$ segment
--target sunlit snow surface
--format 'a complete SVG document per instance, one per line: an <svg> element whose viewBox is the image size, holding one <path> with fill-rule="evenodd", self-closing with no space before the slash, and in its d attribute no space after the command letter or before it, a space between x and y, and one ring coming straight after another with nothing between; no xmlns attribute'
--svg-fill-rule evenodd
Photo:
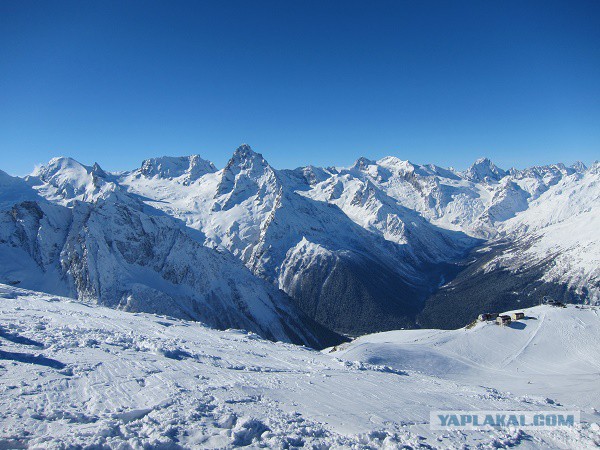
<svg viewBox="0 0 600 450"><path fill-rule="evenodd" d="M596 310L536 308L529 310L525 329L486 325L450 332L426 331L395 332L364 337L339 352L321 353L293 345L269 342L242 331L216 331L195 323L147 314L133 314L0 285L0 447L63 448L74 446L97 448L207 448L247 445L252 447L367 448L493 448L516 445L522 448L593 448L600 438L597 413L598 403L598 350L600 323ZM580 408L585 423L573 430L557 432L433 432L428 427L430 409L556 410ZM388 345L376 364L352 361L368 354L358 349ZM536 375L555 372L558 383L549 378L540 386ZM523 383L533 376L532 394L528 394ZM409 355L398 358L391 351L395 349ZM419 351L410 356L410 347L418 345ZM500 390L493 384L505 383ZM430 357L435 363L429 371Z"/></svg>

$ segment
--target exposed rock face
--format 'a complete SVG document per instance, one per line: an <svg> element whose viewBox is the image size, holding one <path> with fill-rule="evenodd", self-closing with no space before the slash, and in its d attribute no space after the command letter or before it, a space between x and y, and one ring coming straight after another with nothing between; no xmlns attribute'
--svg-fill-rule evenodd
<svg viewBox="0 0 600 450"><path fill-rule="evenodd" d="M185 185L197 180L206 174L216 172L217 170L213 163L203 159L198 155L190 155L192 156L174 157L165 157L153 158L143 161L139 173L146 177L155 177L171 179L176 178L181 178Z"/></svg>

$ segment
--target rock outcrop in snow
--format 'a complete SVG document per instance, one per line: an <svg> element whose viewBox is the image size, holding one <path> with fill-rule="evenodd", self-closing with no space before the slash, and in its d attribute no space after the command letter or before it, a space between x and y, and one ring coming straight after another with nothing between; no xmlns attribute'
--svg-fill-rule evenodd
<svg viewBox="0 0 600 450"><path fill-rule="evenodd" d="M140 174L146 177L175 178L182 178L184 183L189 183L194 181L206 174L216 172L217 170L213 163L203 159L198 155L180 157L166 157L153 158L145 160L139 170Z"/></svg>
<svg viewBox="0 0 600 450"><path fill-rule="evenodd" d="M474 182L489 182L498 181L503 178L507 173L503 170L498 168L492 161L487 158L480 158L471 165L463 174L464 178Z"/></svg>

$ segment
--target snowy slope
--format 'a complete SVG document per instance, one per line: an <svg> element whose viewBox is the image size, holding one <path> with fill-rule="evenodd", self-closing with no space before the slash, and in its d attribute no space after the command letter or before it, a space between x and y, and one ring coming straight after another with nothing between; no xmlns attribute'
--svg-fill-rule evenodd
<svg viewBox="0 0 600 450"><path fill-rule="evenodd" d="M528 204L528 208L498 226L499 238L473 251L465 263L465 269L428 299L419 320L422 325L429 328L457 327L468 323L483 309L504 309L537 305L544 295L564 302L597 304L600 297L600 235L600 209L599 172L597 163L584 173L572 173L559 179L552 175L552 184ZM463 318L458 317L454 311L461 311Z"/></svg>
<svg viewBox="0 0 600 450"><path fill-rule="evenodd" d="M459 409L560 410L559 406L537 396L516 396L480 385L458 382L413 371L355 362L345 362L326 354L295 346L261 340L255 335L233 330L218 332L196 323L145 314L132 314L0 285L0 445L4 448L27 447L34 448L226 448L236 446L283 448L304 446L310 448L496 448L500 447L584 449L593 447L600 437L597 417L584 410L584 423L575 429L549 432L525 432L519 429L479 432L438 432L428 429L429 411L433 408Z"/></svg>
<svg viewBox="0 0 600 450"><path fill-rule="evenodd" d="M305 344L318 347L337 336L305 317L294 305L289 298L270 284L256 277L233 256L202 246L203 238L175 219L146 205L123 190L97 166L90 168L66 158L52 160L49 165L38 168L23 189L30 200L11 204L3 199L13 199L13 194L0 194L0 200L5 207L0 212L0 281L127 310L160 313L200 321L218 328L242 328L256 332L267 338Z"/></svg>
<svg viewBox="0 0 600 450"><path fill-rule="evenodd" d="M488 386L532 399L546 397L567 407L590 412L600 411L600 309L596 307L575 307L560 308L549 306L539 306L523 310L527 317L504 328L491 322L478 324L473 327L454 330L405 330L366 335L338 347L331 354L344 359L413 370L446 379Z"/></svg>
<svg viewBox="0 0 600 450"><path fill-rule="evenodd" d="M575 174L565 177L550 188L530 204L529 208L504 224L502 229L506 236L522 249L518 254L505 254L498 258L499 265L507 265L513 270L542 261L550 261L549 266L544 275L544 280L566 284L586 296L592 304L600 301L600 163L596 163L583 174Z"/></svg>

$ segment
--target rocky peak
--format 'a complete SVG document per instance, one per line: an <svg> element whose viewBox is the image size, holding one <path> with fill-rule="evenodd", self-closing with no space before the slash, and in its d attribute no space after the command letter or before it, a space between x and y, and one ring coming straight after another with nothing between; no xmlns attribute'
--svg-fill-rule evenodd
<svg viewBox="0 0 600 450"><path fill-rule="evenodd" d="M92 167L91 173L97 177L103 178L107 178L107 174L100 166L96 161Z"/></svg>
<svg viewBox="0 0 600 450"><path fill-rule="evenodd" d="M497 181L506 175L505 171L499 168L488 158L480 158L473 163L463 174L466 179L476 182L487 181Z"/></svg>
<svg viewBox="0 0 600 450"><path fill-rule="evenodd" d="M351 169L362 170L360 171L367 169L368 166L374 165L378 164L376 162L365 157L359 157L351 168Z"/></svg>
<svg viewBox="0 0 600 450"><path fill-rule="evenodd" d="M174 178L185 177L188 182L194 181L206 174L216 172L217 170L213 163L203 159L198 155L192 155L188 156L174 157L167 156L148 159L143 162L140 170L141 174L147 177Z"/></svg>
<svg viewBox="0 0 600 450"><path fill-rule="evenodd" d="M587 166L582 162L580 161L576 161L575 163L570 166L570 168L574 169L576 172L581 173L585 172L587 170Z"/></svg>
<svg viewBox="0 0 600 450"><path fill-rule="evenodd" d="M225 168L225 170L234 170L238 169L242 170L247 169L256 169L270 167L268 163L261 154L256 152L247 144L241 144L235 151Z"/></svg>
<svg viewBox="0 0 600 450"><path fill-rule="evenodd" d="M253 195L254 191L263 191L265 187L273 190L277 190L278 181L275 171L268 163L261 154L253 151L250 146L246 144L242 144L235 151L232 157L222 171L221 179L217 187L215 198L230 193L224 207L227 208L234 203L247 196Z"/></svg>

